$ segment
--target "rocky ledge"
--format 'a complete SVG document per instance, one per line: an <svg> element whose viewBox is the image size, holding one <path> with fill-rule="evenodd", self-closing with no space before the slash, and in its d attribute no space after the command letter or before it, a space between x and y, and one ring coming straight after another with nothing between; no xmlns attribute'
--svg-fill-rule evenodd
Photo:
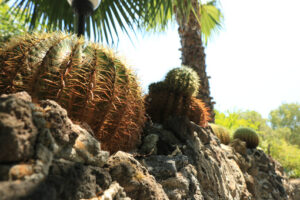
<svg viewBox="0 0 300 200"><path fill-rule="evenodd" d="M112 155L107 152L101 150L101 144L93 137L93 133L87 124L74 123L67 117L67 112L55 102L50 100L40 101L38 105L33 103L30 96L24 92L8 95L1 95L0 100L0 196L2 200L13 199L40 199L51 200L61 199L65 200L84 199L127 200L131 199L142 200L154 199L163 200L168 199L181 200L185 199L206 200L249 200L253 199L264 200L270 200L299 199L297 184L290 184L283 172L283 167L259 149L246 149L245 143L238 140L233 141L229 146L222 145L209 128L202 128L184 118L176 117L171 118L163 125L147 123L143 136L143 144L134 152L128 153L120 151Z"/></svg>

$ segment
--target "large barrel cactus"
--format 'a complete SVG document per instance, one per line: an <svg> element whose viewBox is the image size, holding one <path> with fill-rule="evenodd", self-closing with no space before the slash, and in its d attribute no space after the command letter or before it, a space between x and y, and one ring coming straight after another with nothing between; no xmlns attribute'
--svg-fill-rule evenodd
<svg viewBox="0 0 300 200"><path fill-rule="evenodd" d="M233 138L235 139L239 139L245 142L246 142L246 147L249 148L256 148L259 144L259 138L257 134L253 129L249 128L240 127L242 128L238 128L234 133Z"/></svg>
<svg viewBox="0 0 300 200"><path fill-rule="evenodd" d="M205 105L200 99L196 99L195 97L199 88L199 78L196 72L190 68L183 66L183 67L172 69L166 76L165 80L160 82L149 84L149 93L146 99L146 108L147 112L150 116L153 122L162 123L170 116L187 116L190 120L203 127L207 125L209 119L209 115L208 110Z"/></svg>
<svg viewBox="0 0 300 200"><path fill-rule="evenodd" d="M88 123L94 131L95 135L101 142L103 149L113 152L120 150L128 151L136 147L140 140L140 135L143 124L145 120L144 113L145 112L142 94L134 73L110 50L93 43L86 44L82 39L76 36L62 33L34 34L22 36L14 38L4 45L0 50L0 93L9 93L26 90L34 99L51 99L56 101L66 109L73 120L78 121L82 121Z"/></svg>

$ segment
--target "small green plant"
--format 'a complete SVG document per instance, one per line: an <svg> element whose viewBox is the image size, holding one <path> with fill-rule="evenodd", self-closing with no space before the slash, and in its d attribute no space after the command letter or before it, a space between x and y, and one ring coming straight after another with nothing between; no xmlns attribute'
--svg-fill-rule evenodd
<svg viewBox="0 0 300 200"><path fill-rule="evenodd" d="M212 129L214 134L218 137L221 142L222 143L226 145L228 145L230 142L230 133L228 129L224 127L219 125L213 124L209 123L211 124L209 124Z"/></svg>
<svg viewBox="0 0 300 200"><path fill-rule="evenodd" d="M259 138L257 134L253 129L249 128L240 127L242 128L238 128L234 133L233 138L235 139L239 139L246 142L246 147L249 148L256 148L258 146L259 142Z"/></svg>
<svg viewBox="0 0 300 200"><path fill-rule="evenodd" d="M166 76L165 80L160 82L149 84L149 93L146 98L146 108L147 112L151 117L153 122L162 123L170 116L186 116L192 121L197 124L201 126L207 126L208 120L210 119L208 110L205 105L201 100L194 97L197 93L199 88L199 78L196 72L190 68L183 66L184 67L172 69Z"/></svg>
<svg viewBox="0 0 300 200"><path fill-rule="evenodd" d="M0 93L11 93L21 91L26 91L31 95L34 100L47 99L55 100L67 110L70 117L76 121L83 121L89 124L94 131L95 135L101 142L101 147L113 153L119 150L127 151L133 149L139 144L143 125L145 120L145 115L144 103L141 90L137 82L135 74L129 69L113 51L94 43L90 43L86 44L83 39L73 35L62 33L45 33L43 34L28 34L24 36L15 37L3 46L0 50Z"/></svg>

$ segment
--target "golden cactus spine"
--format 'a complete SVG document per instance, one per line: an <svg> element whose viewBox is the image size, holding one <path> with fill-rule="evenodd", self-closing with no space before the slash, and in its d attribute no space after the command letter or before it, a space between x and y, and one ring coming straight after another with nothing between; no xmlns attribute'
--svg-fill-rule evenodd
<svg viewBox="0 0 300 200"><path fill-rule="evenodd" d="M30 93L34 99L51 99L55 100L63 106L68 112L71 118L75 120L87 122L93 129L97 138L101 141L102 148L111 152L119 150L127 151L133 149L140 141L140 134L145 119L144 114L145 111L140 87L137 83L136 77L132 71L110 50L93 43L85 44L83 40L75 36L61 33L53 33L37 35L35 34L18 37L4 45L0 51L0 93L10 93L24 90Z"/></svg>

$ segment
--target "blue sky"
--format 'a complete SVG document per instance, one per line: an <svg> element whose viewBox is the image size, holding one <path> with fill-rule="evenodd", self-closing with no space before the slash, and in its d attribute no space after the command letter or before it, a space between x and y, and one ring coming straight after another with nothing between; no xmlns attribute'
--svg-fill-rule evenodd
<svg viewBox="0 0 300 200"><path fill-rule="evenodd" d="M270 111L278 107L282 103L300 102L300 27L299 23L300 17L300 0L294 0L221 0L222 8L224 15L224 21L223 30L208 43L206 50L207 73L211 77L210 81L211 93L216 103L215 107L219 110L224 111L228 110L233 111L240 110L254 110L259 112L266 118ZM119 54L124 56L129 64L136 70L145 92L150 83L161 80L170 69L180 66L180 44L176 24L173 24L165 33L153 34L140 34L132 38L132 44L126 36L121 36L119 44L117 48Z"/></svg>

